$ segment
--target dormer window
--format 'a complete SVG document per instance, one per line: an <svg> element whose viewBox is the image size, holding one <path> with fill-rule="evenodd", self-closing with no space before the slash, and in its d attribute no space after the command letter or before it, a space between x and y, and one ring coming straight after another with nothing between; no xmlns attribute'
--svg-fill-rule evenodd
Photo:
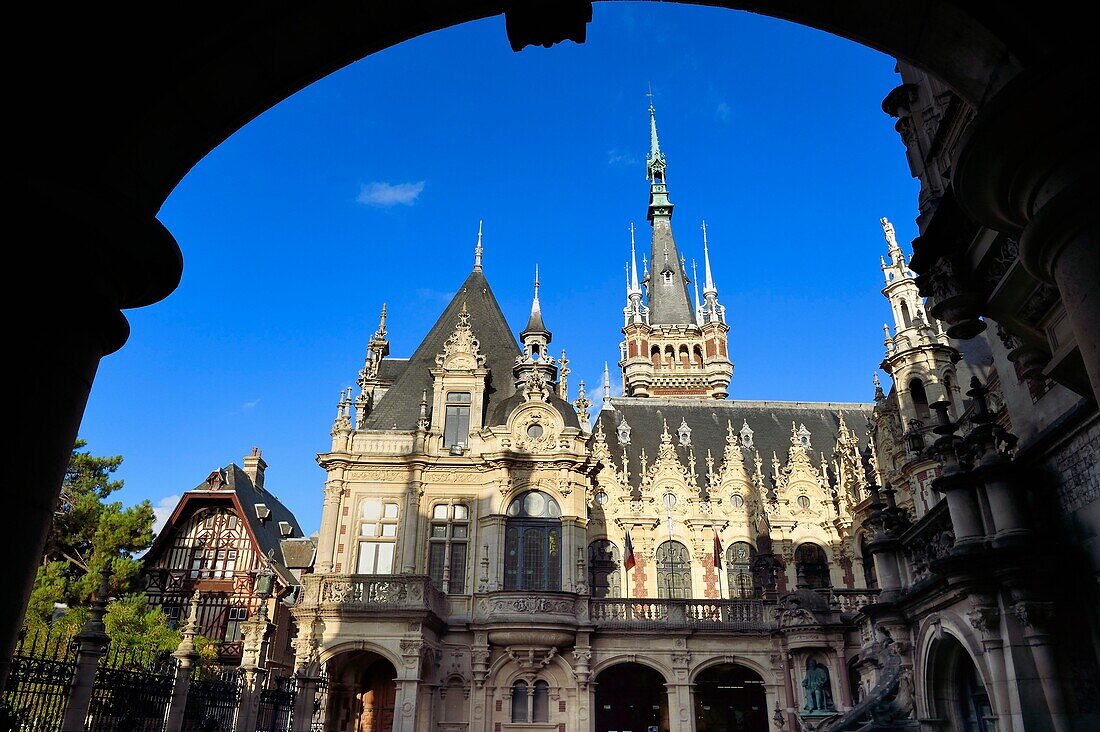
<svg viewBox="0 0 1100 732"><path fill-rule="evenodd" d="M687 424L685 419L683 419L678 431L679 446L691 446L691 429Z"/></svg>
<svg viewBox="0 0 1100 732"><path fill-rule="evenodd" d="M670 270L665 270L661 273L664 284L671 285L673 280L673 272Z"/></svg>
<svg viewBox="0 0 1100 732"><path fill-rule="evenodd" d="M804 450L808 450L811 448L810 437L810 433L804 424L800 424L798 431L796 432L796 436Z"/></svg>
<svg viewBox="0 0 1100 732"><path fill-rule="evenodd" d="M753 446L753 441L754 431L748 426L747 421L745 421L739 433L741 443L742 447L751 449Z"/></svg>
<svg viewBox="0 0 1100 732"><path fill-rule="evenodd" d="M620 424L617 431L620 444L625 446L630 444L630 435L631 429L625 419Z"/></svg>
<svg viewBox="0 0 1100 732"><path fill-rule="evenodd" d="M448 448L458 446L463 447L467 444L469 434L471 394L467 392L449 392L446 397L445 418L443 441L443 447Z"/></svg>

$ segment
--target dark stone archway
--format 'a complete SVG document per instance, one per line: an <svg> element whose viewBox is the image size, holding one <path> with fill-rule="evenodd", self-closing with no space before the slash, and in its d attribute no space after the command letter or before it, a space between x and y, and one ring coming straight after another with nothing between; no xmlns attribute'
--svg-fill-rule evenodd
<svg viewBox="0 0 1100 732"><path fill-rule="evenodd" d="M628 662L611 666L600 672L596 679L595 704L595 732L609 732L613 730L630 730L638 732L645 732L654 728L659 732L667 732L669 725L668 694L665 685L665 679L657 670L641 664Z"/></svg>
<svg viewBox="0 0 1100 732"><path fill-rule="evenodd" d="M12 509L3 545L9 563L10 599L0 611L0 683L1 687L58 490L100 358L123 346L129 331L121 310L155 303L174 291L182 272L182 256L172 236L155 218L163 201L193 165L248 121L310 83L360 58L418 35L503 12L513 3L491 0L439 4L420 0L384 4L337 0L329 3L245 2L225 5L140 8L124 4L33 5L22 8L30 53L12 69L9 90L17 194L12 206L30 240L18 247L29 263L28 303L12 309L15 399L8 419L18 427L11 451L20 466L4 495ZM1023 226L1050 200L1059 202L1059 219L1078 221L1066 202L1092 201L1088 196L1055 196L1061 185L1074 184L1095 161L1066 153L1087 144L1087 115L1070 115L1089 86L1092 26L1067 5L975 6L955 0L884 0L878 3L821 3L813 0L706 3L774 16L837 34L923 66L948 83L970 104L996 112L978 118L959 172L961 204L969 214L993 226ZM544 3L507 19L514 45L583 36L586 2ZM1047 238L1066 234L1047 217L1042 223ZM1037 158L1033 144L1038 136L1047 143ZM1075 161L1069 176L1060 175L1067 159Z"/></svg>

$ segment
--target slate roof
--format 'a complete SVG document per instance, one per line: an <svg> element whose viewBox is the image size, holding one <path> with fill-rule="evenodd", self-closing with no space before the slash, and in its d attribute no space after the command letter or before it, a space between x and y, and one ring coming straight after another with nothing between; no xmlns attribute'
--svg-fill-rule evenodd
<svg viewBox="0 0 1100 732"><path fill-rule="evenodd" d="M670 220L658 217L654 221L651 249L650 275L647 287L649 315L651 324L688 324L696 322L688 291L688 279L681 265L680 256L673 234ZM667 266L673 271L671 284L664 284L662 273L666 266L664 253L667 248Z"/></svg>
<svg viewBox="0 0 1100 732"><path fill-rule="evenodd" d="M409 364L409 358L384 358L379 365L378 374L379 380L386 381L391 383L397 380L405 371Z"/></svg>
<svg viewBox="0 0 1100 732"><path fill-rule="evenodd" d="M861 451L865 450L867 426L874 403L793 402L729 400L721 401L619 397L611 400L614 409L597 412L597 420L602 424L613 461L620 469L623 449L618 436L619 425L625 419L630 428L630 441L627 448L631 486L640 486L640 453L644 447L649 467L657 457L665 420L682 464L687 467L689 447L679 445L678 432L682 420L690 427L690 442L696 458L695 475L700 488L705 486L707 448L715 459L715 471L720 466L725 448L728 420L738 434L746 421L753 432L753 449L744 451L747 469L753 471L753 453L758 450L764 462L763 472L766 478L771 477L771 459L773 451L785 464L790 444L791 424L804 425L810 433L810 452L813 464L817 465L820 451L830 458L836 442L841 413L850 430L858 437Z"/></svg>
<svg viewBox="0 0 1100 732"><path fill-rule="evenodd" d="M482 271L473 270L467 278L392 385L366 420L366 429L381 430L415 430L423 391L432 392L433 382L430 370L435 367L435 356L443 351L444 345L456 326L463 302L467 305L472 331L479 342L480 352L486 356L486 365L490 370L484 403L485 411L483 417L492 414L495 406L515 393L511 366L521 350Z"/></svg>

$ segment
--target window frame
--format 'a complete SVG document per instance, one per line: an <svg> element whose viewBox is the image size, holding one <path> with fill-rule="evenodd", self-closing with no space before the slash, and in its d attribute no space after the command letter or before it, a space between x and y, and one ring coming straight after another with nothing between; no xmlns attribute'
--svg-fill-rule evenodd
<svg viewBox="0 0 1100 732"><path fill-rule="evenodd" d="M429 521L426 564L427 573L432 581L444 594L468 595L469 548L473 539L471 531L470 504L466 499L458 499L447 502L437 502L432 504ZM442 549L442 556L438 578L433 570L433 555ZM465 518L456 518L460 508L465 512ZM436 517L440 508L444 509L445 517ZM463 529L465 536L456 536L456 529ZM443 528L442 536L435 536L437 528Z"/></svg>
<svg viewBox="0 0 1100 732"><path fill-rule="evenodd" d="M367 496L360 500L355 519L357 530L358 544L355 565L357 574L378 575L394 575L397 561L397 541L400 531L401 509L400 502L396 497L380 496ZM388 552L388 571L379 571L379 561L384 551ZM366 507L372 503L377 503L379 507L376 516L364 516ZM370 571L364 571L366 545L371 545ZM366 526L371 526L371 533L364 530ZM390 507L393 507L392 515L388 515ZM391 529L393 533L387 533L387 529ZM383 551L383 546L389 547Z"/></svg>
<svg viewBox="0 0 1100 732"><path fill-rule="evenodd" d="M444 405L442 447L447 448L454 446L467 447L469 440L471 419L472 393L468 391L456 391L454 392L447 392L444 398Z"/></svg>

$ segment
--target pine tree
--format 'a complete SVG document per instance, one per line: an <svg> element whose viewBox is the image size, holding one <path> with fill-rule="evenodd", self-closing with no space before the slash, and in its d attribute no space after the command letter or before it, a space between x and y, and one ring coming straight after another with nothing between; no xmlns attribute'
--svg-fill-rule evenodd
<svg viewBox="0 0 1100 732"><path fill-rule="evenodd" d="M148 499L125 509L120 501L108 502L108 498L123 487L123 481L111 477L122 463L122 456L101 457L82 450L87 442L79 439L75 444L51 525L27 614L28 623L49 621L55 602L61 602L73 607L88 606L99 581L99 572L111 558L114 562L109 595L120 597L140 590L141 561L133 555L148 548L153 540L154 511Z"/></svg>

